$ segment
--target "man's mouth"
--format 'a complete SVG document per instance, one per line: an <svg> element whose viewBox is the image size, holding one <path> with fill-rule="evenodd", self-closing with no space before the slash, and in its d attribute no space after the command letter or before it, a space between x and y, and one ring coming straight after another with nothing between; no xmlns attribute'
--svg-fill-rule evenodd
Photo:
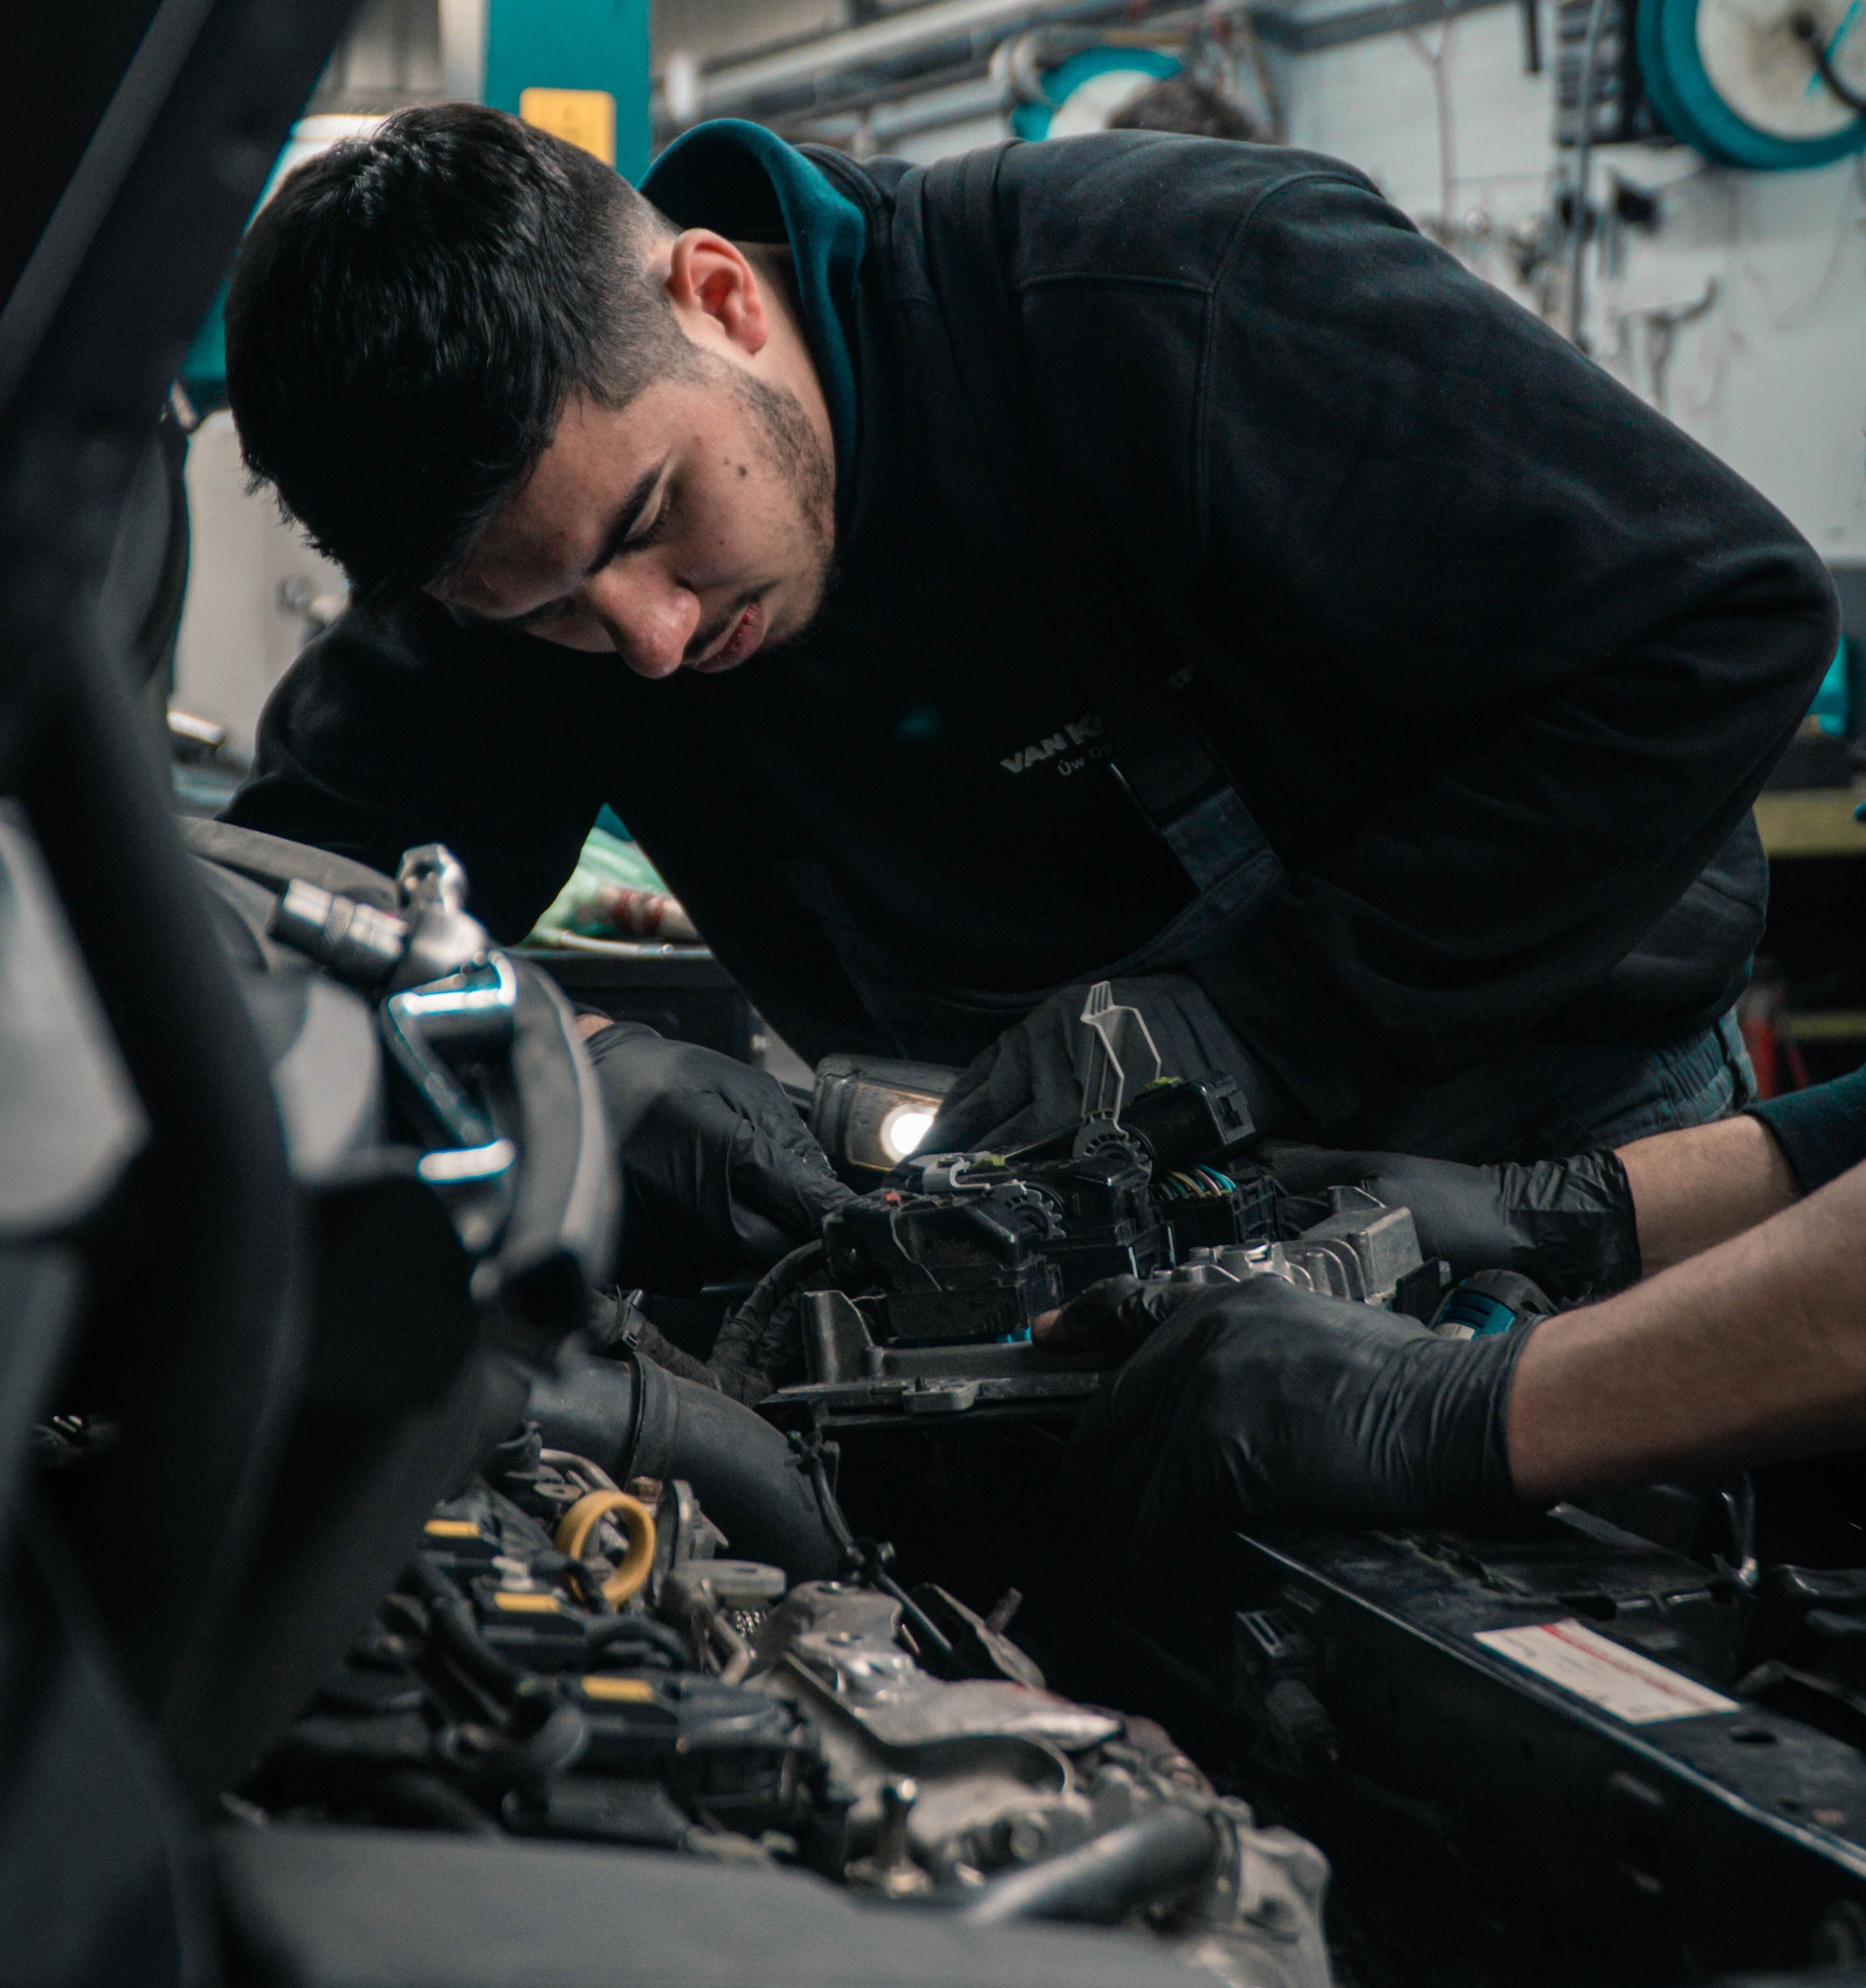
<svg viewBox="0 0 1866 1988"><path fill-rule="evenodd" d="M743 608L718 641L686 666L697 671L707 674L730 668L743 662L759 647L768 630L762 600L754 600Z"/></svg>

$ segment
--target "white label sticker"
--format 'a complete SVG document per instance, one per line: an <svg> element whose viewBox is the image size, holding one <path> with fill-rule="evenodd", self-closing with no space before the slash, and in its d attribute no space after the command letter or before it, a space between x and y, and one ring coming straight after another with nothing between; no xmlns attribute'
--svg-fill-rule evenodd
<svg viewBox="0 0 1866 1988"><path fill-rule="evenodd" d="M1575 1619L1477 1633L1476 1640L1500 1655L1561 1686L1630 1723L1640 1724L1739 1710L1737 1702L1602 1636Z"/></svg>

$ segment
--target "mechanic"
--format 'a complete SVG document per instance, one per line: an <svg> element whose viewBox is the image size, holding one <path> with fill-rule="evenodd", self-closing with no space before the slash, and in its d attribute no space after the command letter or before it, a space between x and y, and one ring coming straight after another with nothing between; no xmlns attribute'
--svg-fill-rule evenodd
<svg viewBox="0 0 1866 1988"><path fill-rule="evenodd" d="M1261 1276L1239 1285L1140 1286L1133 1279L1110 1280L1039 1324L1034 1337L1052 1347L1096 1344L1129 1356L1084 1415L1070 1454L1068 1503L1089 1506L1128 1546L1130 1574L1140 1582L1200 1524L1247 1516L1362 1526L1413 1525L1510 1513L1590 1492L1861 1449L1866 1439L1866 1069L1723 1120L1558 1161L1477 1168L1412 1157L1286 1146L1265 1155L1283 1186L1300 1194L1350 1182L1414 1212L1424 1252L1445 1256L1455 1273L1509 1273L1520 1314L1515 1326L1460 1342L1385 1314Z"/></svg>
<svg viewBox="0 0 1866 1988"><path fill-rule="evenodd" d="M229 394L248 465L352 578L357 606L304 654L267 707L256 772L228 818L387 867L411 843L443 839L465 860L481 917L516 938L553 898L601 804L613 801L759 1009L808 1058L843 1049L972 1065L930 1137L940 1147L1012 1144L1076 1117L1082 985L1105 977L1146 1015L1170 1072L1233 1073L1260 1128L1473 1160L1550 1155L1717 1117L1747 1100L1750 1076L1729 1011L1761 925L1766 868L1747 810L1835 650L1835 602L1815 555L1757 493L1526 313L1425 239L1350 167L1294 151L1134 132L987 150L925 169L795 149L749 124L703 125L668 149L637 192L586 155L497 112L457 104L411 110L299 167L252 226L227 305ZM754 1266L811 1235L831 1184L772 1084L629 1030L594 1036L638 1217L626 1274L651 1283L701 1251Z"/></svg>

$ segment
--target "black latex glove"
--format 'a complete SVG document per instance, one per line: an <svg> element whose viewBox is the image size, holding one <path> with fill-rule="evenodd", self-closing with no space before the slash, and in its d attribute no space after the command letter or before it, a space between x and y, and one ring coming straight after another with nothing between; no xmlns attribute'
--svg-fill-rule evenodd
<svg viewBox="0 0 1866 1988"><path fill-rule="evenodd" d="M603 1030L587 1042L622 1175L624 1215L616 1280L621 1285L674 1293L761 1273L796 1247L818 1239L826 1215L851 1197L779 1086L767 1074L712 1050L664 1039L644 1025L624 1023Z"/></svg>
<svg viewBox="0 0 1866 1988"><path fill-rule="evenodd" d="M1080 1019L1090 989L1087 983L1060 989L997 1039L969 1066L945 1100L921 1151L1012 1151L1063 1131L1078 1122L1082 1111L1082 1080L1090 1035ZM1141 1012L1161 1060L1161 1075L1188 1079L1227 1073L1236 1080L1260 1132L1273 1124L1279 1087L1229 1026L1198 984L1187 975L1163 973L1112 981L1112 1002Z"/></svg>
<svg viewBox="0 0 1866 1988"><path fill-rule="evenodd" d="M1508 1468L1505 1419L1513 1368L1531 1327L1462 1342L1439 1338L1410 1320L1360 1304L1313 1294L1267 1275L1234 1285L1145 1284L1121 1277L1093 1286L1062 1312L1042 1344L1131 1353L1090 1400L1066 1454L1061 1488L1066 1507L1090 1514L1119 1550L1129 1586L1138 1595L1175 1577L1195 1535L1249 1516L1351 1526L1412 1526L1518 1510Z"/></svg>
<svg viewBox="0 0 1866 1988"><path fill-rule="evenodd" d="M1570 1303L1637 1282L1641 1272L1634 1202L1624 1168L1614 1152L1603 1149L1560 1160L1479 1167L1389 1153L1344 1152L1303 1146L1272 1144L1254 1155L1288 1192L1313 1195L1332 1185L1361 1185L1381 1202L1411 1209L1424 1255L1447 1259L1456 1278L1487 1269L1515 1270L1530 1277L1555 1298Z"/></svg>

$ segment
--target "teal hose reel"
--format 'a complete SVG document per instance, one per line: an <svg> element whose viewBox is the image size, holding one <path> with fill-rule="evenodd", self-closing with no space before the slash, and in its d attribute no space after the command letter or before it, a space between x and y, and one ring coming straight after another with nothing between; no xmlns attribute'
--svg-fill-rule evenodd
<svg viewBox="0 0 1866 1988"><path fill-rule="evenodd" d="M1674 134L1715 161L1756 171L1796 170L1824 166L1866 146L1866 0L1638 0L1635 37L1641 74L1648 94Z"/></svg>
<svg viewBox="0 0 1866 1988"><path fill-rule="evenodd" d="M1021 103L1012 112L1011 123L1016 135L1029 140L1100 129L1125 101L1149 83L1178 73L1183 66L1177 56L1144 47L1101 46L1081 51L1044 72L1041 81L1046 101Z"/></svg>

